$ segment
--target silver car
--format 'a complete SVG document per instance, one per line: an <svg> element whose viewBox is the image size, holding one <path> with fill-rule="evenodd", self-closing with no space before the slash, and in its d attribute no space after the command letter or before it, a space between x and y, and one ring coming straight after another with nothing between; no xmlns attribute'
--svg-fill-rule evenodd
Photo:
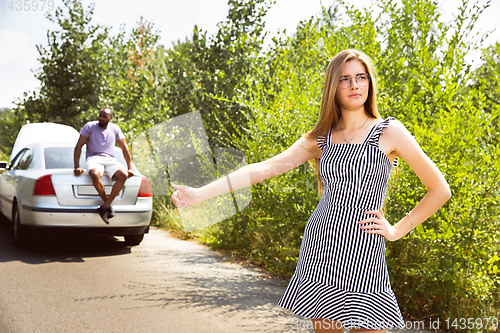
<svg viewBox="0 0 500 333"><path fill-rule="evenodd" d="M21 245L26 242L28 233L34 229L41 230L66 229L92 233L124 236L126 245L137 245L142 241L144 234L148 232L152 213L152 183L133 166L134 176L129 178L112 204L117 214L108 225L103 222L96 210L103 202L95 189L86 169L85 156L85 149L82 149L80 165L86 172L78 177L74 175L73 155L76 142L74 138L67 143L61 142L33 142L22 148L12 157L8 167L3 163L0 167L6 171L0 176L0 212L13 222L14 236L14 245ZM109 195L114 182L107 176L102 176L102 181ZM116 147L114 155L122 164L126 165L121 149Z"/></svg>

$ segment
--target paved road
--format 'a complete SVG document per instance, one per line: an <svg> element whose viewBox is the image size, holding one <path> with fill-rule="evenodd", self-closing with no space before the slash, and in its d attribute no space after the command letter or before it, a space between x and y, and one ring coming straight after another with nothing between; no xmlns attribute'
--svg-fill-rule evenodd
<svg viewBox="0 0 500 333"><path fill-rule="evenodd" d="M265 277L261 272L232 263L203 246L169 237L165 231L152 229L139 247L126 247L120 237L87 237L50 236L35 242L27 249L19 250L12 246L9 228L4 221L0 223L0 333L117 332L187 332L223 333L229 332L313 332L307 329L296 329L301 320L304 327L308 322L275 305L286 286L282 281Z"/></svg>

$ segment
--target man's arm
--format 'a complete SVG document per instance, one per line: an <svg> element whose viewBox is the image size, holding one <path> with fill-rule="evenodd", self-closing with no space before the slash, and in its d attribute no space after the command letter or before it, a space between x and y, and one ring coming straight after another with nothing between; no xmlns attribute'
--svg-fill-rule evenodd
<svg viewBox="0 0 500 333"><path fill-rule="evenodd" d="M130 177L134 175L133 170L132 172L131 156L125 139L121 139L117 141L118 145L121 149L123 153L125 160L127 164L128 172L128 177Z"/></svg>
<svg viewBox="0 0 500 333"><path fill-rule="evenodd" d="M74 152L74 174L77 176L83 173L83 168L82 170L79 166L79 161L81 153L81 149L88 139L88 137L81 135L80 135L79 139L75 147Z"/></svg>

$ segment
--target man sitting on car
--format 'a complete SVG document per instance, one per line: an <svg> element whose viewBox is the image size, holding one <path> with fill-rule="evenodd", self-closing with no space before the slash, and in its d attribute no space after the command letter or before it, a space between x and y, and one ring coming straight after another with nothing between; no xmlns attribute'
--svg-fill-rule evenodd
<svg viewBox="0 0 500 333"><path fill-rule="evenodd" d="M95 188L104 202L97 210L97 211L105 223L110 224L108 219L115 216L115 212L111 204L124 185L127 178L133 176L130 153L123 134L120 128L116 124L109 122L113 117L112 110L107 107L100 110L98 121L93 121L86 123L80 132L80 136L74 151L74 173L77 177L84 172L79 166L79 162L82 146L87 144L86 157L87 167ZM110 195L106 196L104 186L100 178L105 173L115 181ZM113 151L116 142L122 150L128 167L128 171L114 156Z"/></svg>

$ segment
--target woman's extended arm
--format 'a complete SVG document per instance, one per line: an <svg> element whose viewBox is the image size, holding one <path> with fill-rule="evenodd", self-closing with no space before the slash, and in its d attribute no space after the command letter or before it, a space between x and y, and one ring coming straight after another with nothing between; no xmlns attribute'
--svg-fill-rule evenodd
<svg viewBox="0 0 500 333"><path fill-rule="evenodd" d="M263 181L291 170L311 159L316 157L320 157L321 151L319 148L313 150L309 150L303 147L312 145L303 136L286 150L279 154L269 159L262 162L247 165L235 171L228 175L202 187L196 188L174 184L171 185L177 189L171 196L175 205L180 208L199 203L206 200L228 192L237 190Z"/></svg>
<svg viewBox="0 0 500 333"><path fill-rule="evenodd" d="M365 212L377 215L378 219L370 218L359 222L363 223L372 222L378 223L379 227L377 231L365 231L368 233L379 233L391 241L399 239L430 217L451 198L451 193L448 184L440 171L432 161L423 151L419 145L403 124L398 121L394 121L384 131L385 140L392 142L394 150L412 169L427 188L428 192L424 197L410 213L411 219L407 215L394 226L390 226L383 217L380 212ZM370 226L364 226L362 229L373 228ZM385 223L381 224L382 218Z"/></svg>

